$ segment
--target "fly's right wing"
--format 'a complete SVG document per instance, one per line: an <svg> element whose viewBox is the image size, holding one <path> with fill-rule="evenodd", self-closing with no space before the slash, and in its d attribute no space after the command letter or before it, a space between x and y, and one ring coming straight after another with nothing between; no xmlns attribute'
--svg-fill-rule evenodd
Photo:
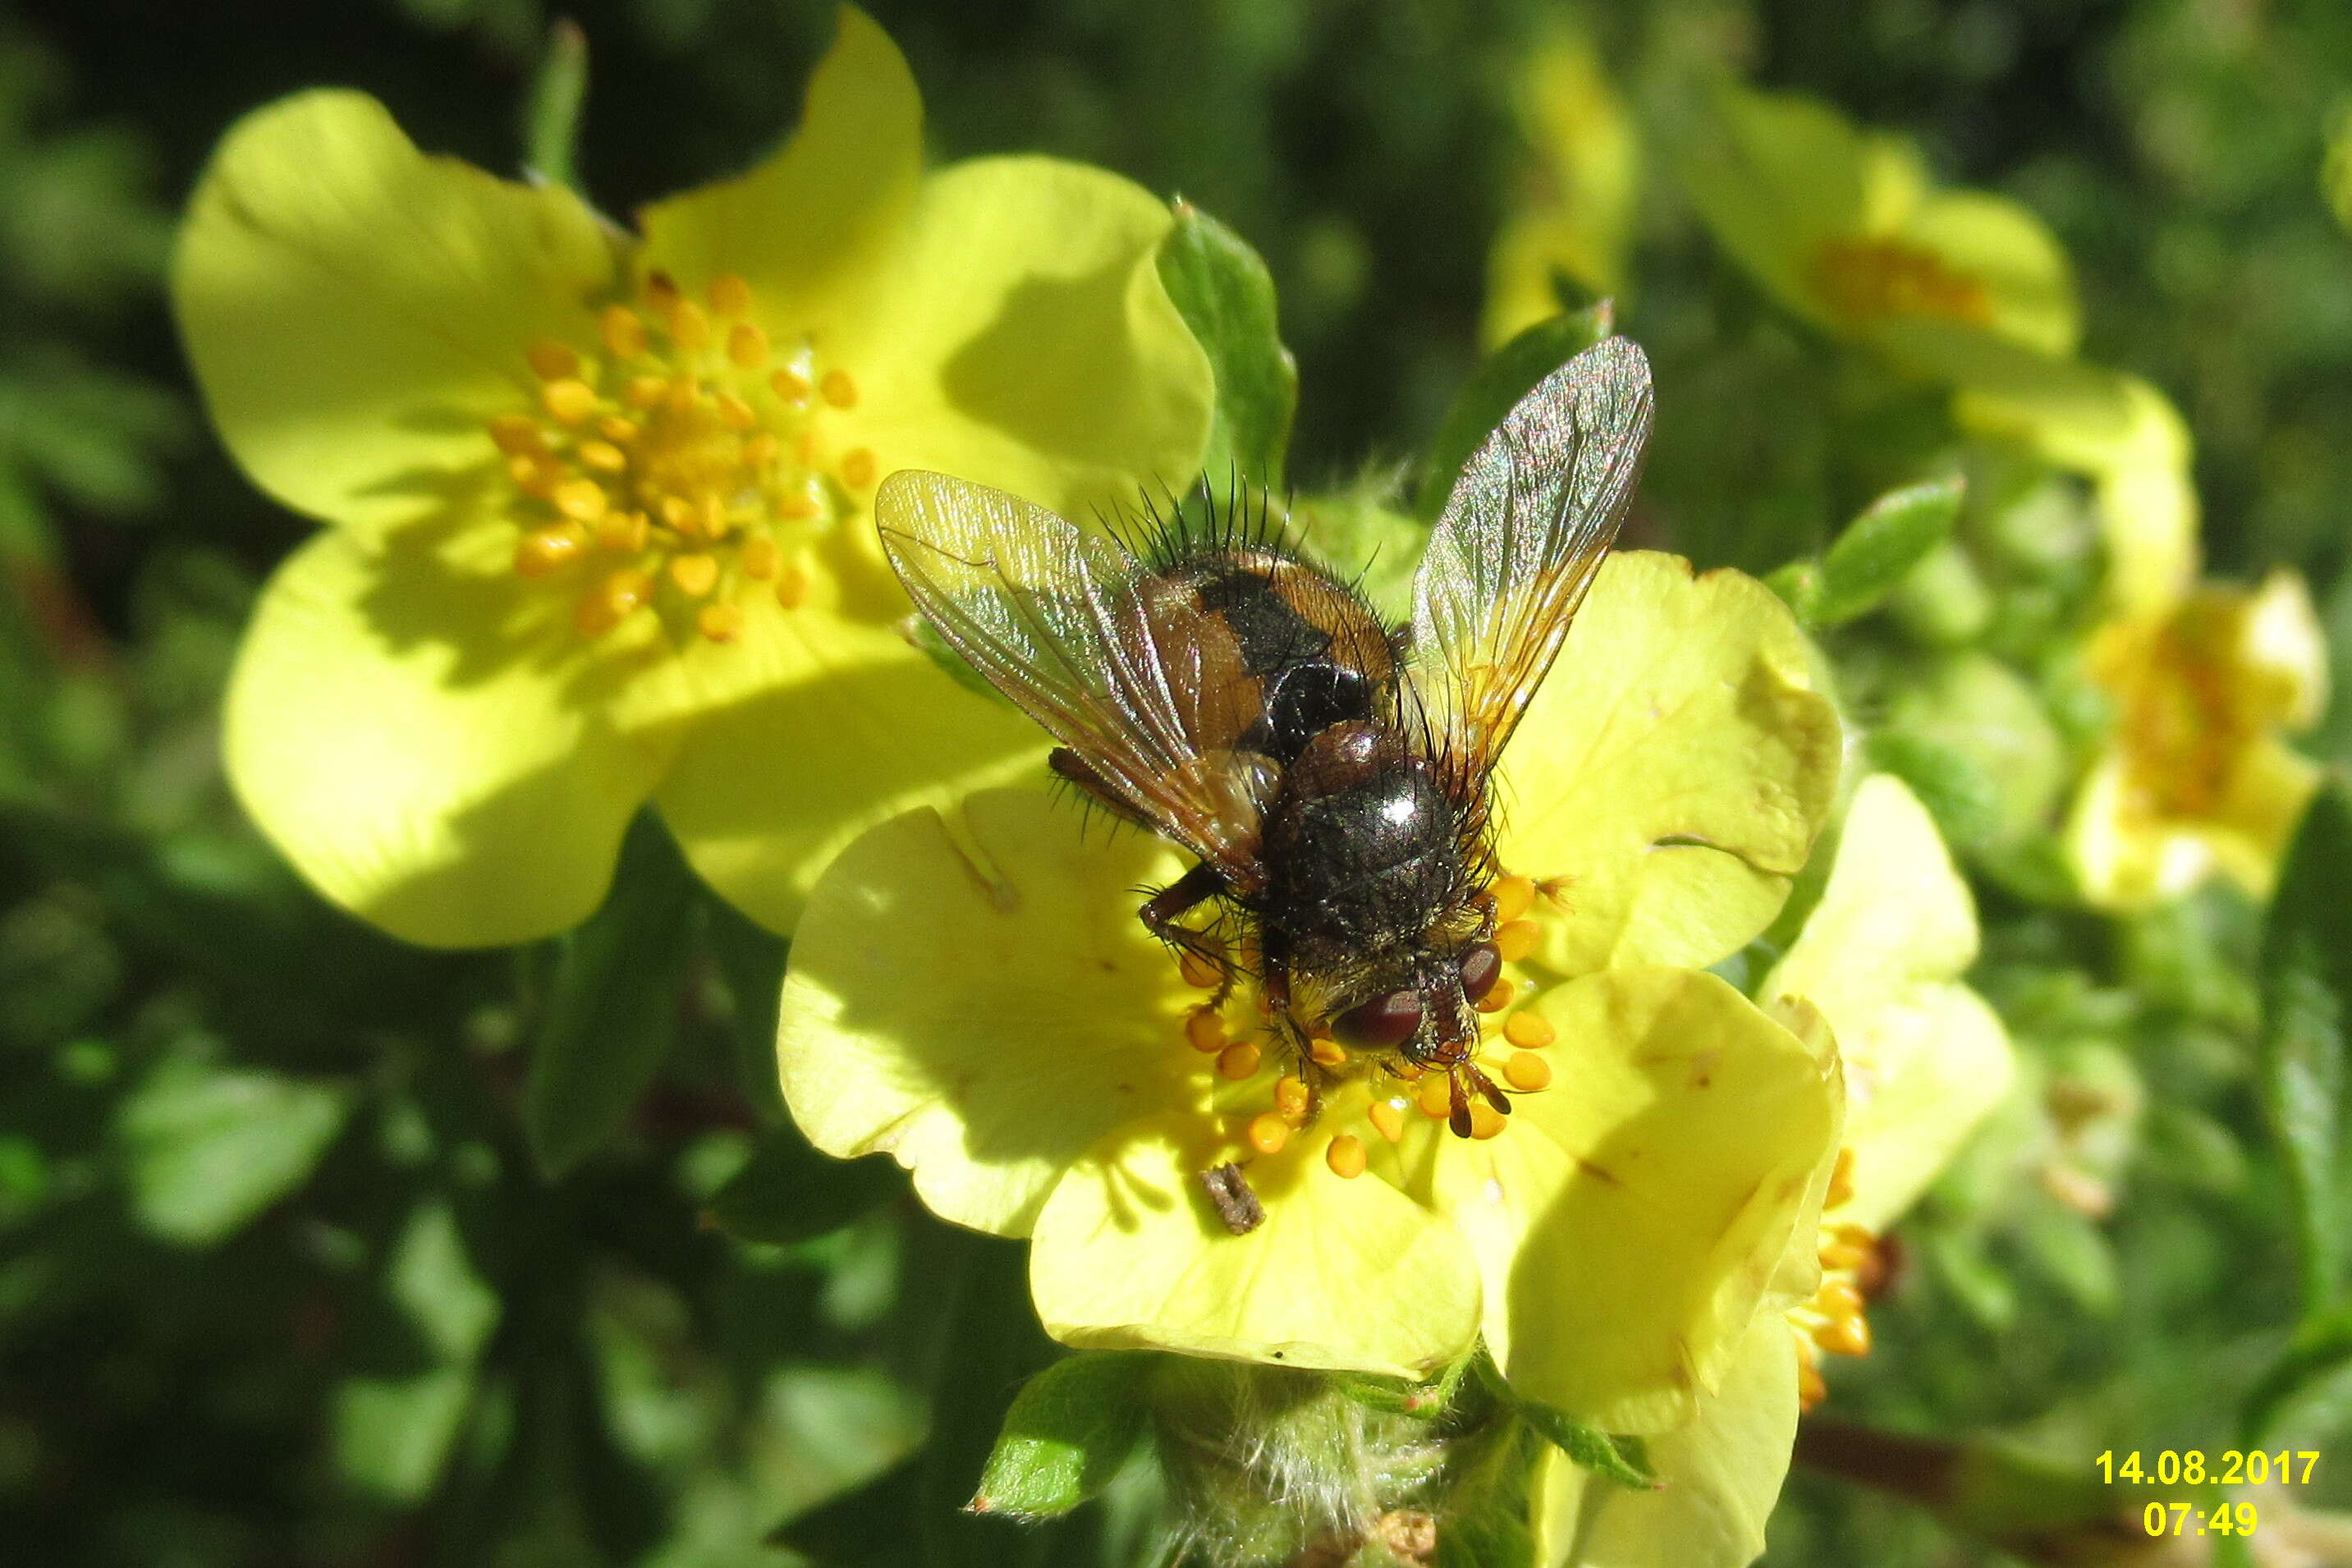
<svg viewBox="0 0 2352 1568"><path fill-rule="evenodd" d="M883 550L918 608L957 652L1165 834L1244 887L1255 884L1260 817L1268 783L1263 761L1201 744L1207 692L1199 659L1210 627L1195 603L1150 592L1147 570L1113 540L1083 532L1063 518L1011 494L935 472L901 469L879 487L874 507Z"/></svg>

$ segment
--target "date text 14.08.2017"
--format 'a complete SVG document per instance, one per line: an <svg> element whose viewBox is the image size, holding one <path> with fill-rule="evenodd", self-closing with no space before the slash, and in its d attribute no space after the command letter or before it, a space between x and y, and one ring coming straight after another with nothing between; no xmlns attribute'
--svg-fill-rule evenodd
<svg viewBox="0 0 2352 1568"><path fill-rule="evenodd" d="M2210 1460L2202 1450L2161 1451L2144 1460L2140 1452L2103 1452L2095 1461L2105 1483L2173 1485L2309 1484L2319 1456L2316 1451L2281 1450L2226 1450Z"/></svg>

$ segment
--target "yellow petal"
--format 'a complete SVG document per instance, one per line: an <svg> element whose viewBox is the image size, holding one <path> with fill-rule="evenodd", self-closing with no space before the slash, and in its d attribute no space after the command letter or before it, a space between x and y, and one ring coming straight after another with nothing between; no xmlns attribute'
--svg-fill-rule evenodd
<svg viewBox="0 0 2352 1568"><path fill-rule="evenodd" d="M1083 835L1081 811L1039 792L1002 790L971 796L953 826L934 810L913 811L865 834L835 861L816 885L793 944L780 1014L779 1059L785 1096L800 1125L817 1147L844 1157L886 1149L913 1171L917 1193L943 1218L1001 1234L1025 1235L1062 1171L1117 1127L1201 1097L1207 1072L1183 1038L1183 1013L1201 994L1181 985L1168 953L1135 920L1136 887L1171 881L1182 867L1160 840L1136 833Z"/></svg>
<svg viewBox="0 0 2352 1568"><path fill-rule="evenodd" d="M443 538L437 530L405 530L377 544L344 531L314 538L273 576L247 631L226 697L225 752L232 784L260 826L326 897L404 939L432 945L494 945L535 939L576 924L602 901L625 825L660 776L674 742L667 735L619 733L599 713L628 656L625 647L590 647L570 634L565 608L510 572L513 531L484 526Z"/></svg>
<svg viewBox="0 0 2352 1568"><path fill-rule="evenodd" d="M2010 1044L1998 1017L1981 997L1958 981L1978 954L1978 930L1972 900L1924 806L1898 779L1881 773L1864 780L1852 799L1824 891L1795 943L1758 990L1762 998L1801 995L1818 1007L1833 1030L1846 1077L1845 1145L1853 1152L1853 1196L1834 1215L1880 1232L1912 1203L2006 1091L2015 1069Z"/></svg>
<svg viewBox="0 0 2352 1568"><path fill-rule="evenodd" d="M2315 724L2327 707L2328 681L2326 642L2302 576L2284 567L2270 574L2249 606L2238 661L2247 681L2259 689L2248 696L2286 729L2299 731Z"/></svg>
<svg viewBox="0 0 2352 1568"><path fill-rule="evenodd" d="M1468 1236L1486 1281L1486 1341L1515 1389L1612 1432L1657 1432L1685 1423L1719 1382L1795 1236L1818 1222L1817 1173L1837 1139L1837 1069L1711 974L1642 966L1605 971L1553 989L1537 1005L1559 1031L1559 1088L1517 1098L1507 1131L1490 1141L1446 1143L1436 1168L1436 1199Z"/></svg>
<svg viewBox="0 0 2352 1568"><path fill-rule="evenodd" d="M1525 199L1492 247L1482 339L1495 348L1561 309L1551 277L1557 271L1595 295L1612 296L1622 292L1640 169L1640 147L1622 100L1610 81L1590 36L1568 23L1548 26L1520 68L1516 94L1520 122L1532 153L1533 167L1520 182Z"/></svg>
<svg viewBox="0 0 2352 1568"><path fill-rule="evenodd" d="M646 238L640 269L666 271L690 295L699 299L716 276L737 276L751 285L754 309L775 330L816 333L825 343L865 311L868 283L901 241L921 174L921 107L916 86L895 44L861 9L843 5L834 44L811 78L800 127L773 156L741 176L651 205L639 215Z"/></svg>
<svg viewBox="0 0 2352 1568"><path fill-rule="evenodd" d="M206 405L225 440L254 480L293 509L342 524L374 528L442 511L460 479L496 462L486 421L524 406L538 386L523 356L537 340L593 341L587 300L614 279L614 247L585 206L569 191L504 182L457 161L421 155L378 103L355 92L314 90L250 114L229 132L199 184L180 237L171 279L174 308Z"/></svg>
<svg viewBox="0 0 2352 1568"><path fill-rule="evenodd" d="M977 159L927 180L907 245L877 288L872 309L836 349L860 388L856 405L837 415L843 445L870 447L883 474L906 467L937 469L1012 490L1066 517L1086 518L1105 508L1133 508L1141 484L1157 479L1182 488L1195 473L1207 439L1214 388L1206 357L1171 302L1157 273L1156 248L1172 225L1168 209L1139 187L1102 171L1044 157Z"/></svg>
<svg viewBox="0 0 2352 1568"><path fill-rule="evenodd" d="M1591 1568L1744 1568L1764 1551L1766 1526L1789 1467L1798 1415L1796 1343L1787 1321L1769 1313L1758 1316L1742 1339L1718 1393L1704 1402L1693 1425L1647 1439L1648 1458L1664 1485L1655 1491L1638 1492L1593 1480L1559 1455L1548 1456L1538 1489L1539 1562Z"/></svg>
<svg viewBox="0 0 2352 1568"><path fill-rule="evenodd" d="M1814 689L1809 648L1781 603L1754 580L1725 570L1694 579L1685 562L1645 552L1611 556L1502 763L1500 858L1512 873L1565 880L1537 958L1570 975L1613 963L1713 963L1750 939L1772 918L1830 810L1840 761L1841 728L1832 705Z"/></svg>
<svg viewBox="0 0 2352 1568"><path fill-rule="evenodd" d="M2042 353L2063 356L2074 353L2081 330L2072 266L2053 235L2036 215L2011 200L1979 191L1938 192L1922 202L1901 226L1900 237L1931 256L1949 272L1980 287L1989 313L1988 330Z"/></svg>
<svg viewBox="0 0 2352 1568"><path fill-rule="evenodd" d="M1267 1215L1256 1230L1236 1237L1218 1220L1204 1196L1198 1173L1231 1155L1216 1146L1213 1121L1185 1112L1120 1130L1103 1141L1056 1185L1033 1233L1032 1292L1042 1321L1055 1338L1077 1346L1159 1348L1191 1354L1422 1378L1468 1351L1478 1329L1478 1277L1461 1237L1448 1224L1374 1173L1344 1179L1325 1163L1330 1133L1310 1127L1276 1155L1255 1158L1245 1173Z"/></svg>

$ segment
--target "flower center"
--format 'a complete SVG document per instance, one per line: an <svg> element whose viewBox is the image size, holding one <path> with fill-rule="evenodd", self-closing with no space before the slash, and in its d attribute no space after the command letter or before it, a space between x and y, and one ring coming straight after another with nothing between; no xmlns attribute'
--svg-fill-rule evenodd
<svg viewBox="0 0 2352 1568"><path fill-rule="evenodd" d="M1864 1226L1849 1222L1834 1222L1828 1216L1853 1198L1852 1148L1841 1148L1824 1200L1818 1252L1823 1272L1821 1285L1812 1300L1787 1312L1800 1352L1798 1379L1800 1407L1809 1411L1826 1397L1826 1385L1819 1368L1823 1353L1860 1357L1870 1351L1871 1334L1866 1314L1867 1301L1885 1287L1889 1269L1884 1244Z"/></svg>
<svg viewBox="0 0 2352 1568"><path fill-rule="evenodd" d="M2143 813L2161 818L2192 818L2214 815L2227 794L2238 759L2260 733L2260 721L2242 698L2232 650L2242 631L2231 607L2191 601L2158 627L2118 641L2094 658L2096 673L2119 698L2121 731L2127 759L2126 782L2133 803Z"/></svg>
<svg viewBox="0 0 2352 1568"><path fill-rule="evenodd" d="M593 351L549 340L531 346L527 358L539 382L536 409L497 416L488 426L514 491L514 514L525 531L513 557L516 573L570 593L579 631L597 637L649 606L675 631L724 643L739 637L756 605L797 606L807 595L808 575L795 562L817 530L844 517L877 478L874 454L861 447L845 452L829 469L819 463L818 424L824 413L855 405L858 387L845 369L823 365L809 343L776 344L752 317L751 287L731 274L712 279L704 303L687 298L665 274L651 274L635 301L606 306Z"/></svg>
<svg viewBox="0 0 2352 1568"><path fill-rule="evenodd" d="M1331 1038L1311 1039L1307 1059L1273 1081L1270 1108L1252 1113L1244 1105L1229 1128L1244 1157L1277 1154L1318 1122L1325 1093L1341 1084L1361 1079L1372 1095L1363 1119L1370 1132L1391 1145L1400 1142L1418 1119L1445 1123L1452 1115L1454 1089L1449 1073L1419 1068L1390 1056L1353 1053ZM1483 1037L1468 1065L1506 1094L1537 1093L1550 1086L1554 1071L1542 1052L1557 1037L1553 1025L1526 1004L1533 990L1507 973L1477 1002ZM1216 1076L1237 1085L1259 1078L1265 1050L1255 1038L1234 1038L1229 1012L1206 1003L1185 1016L1184 1033L1192 1047L1213 1058ZM1538 946L1538 904L1557 898L1557 889L1524 877L1506 877L1493 886L1496 921L1493 942L1507 965L1523 960ZM1370 1163L1360 1132L1325 1127L1325 1162L1335 1173L1350 1180L1363 1173ZM1473 1139L1491 1139L1507 1130L1510 1119L1473 1092L1468 1104ZM1214 991L1221 982L1214 966L1180 949L1178 964L1187 984Z"/></svg>
<svg viewBox="0 0 2352 1568"><path fill-rule="evenodd" d="M1840 317L1868 325L1892 318L1926 316L1980 326L1991 322L1990 300L1981 279L1951 268L1929 250L1891 238L1862 240L1842 239L1824 243L1813 257L1810 280L1817 295Z"/></svg>

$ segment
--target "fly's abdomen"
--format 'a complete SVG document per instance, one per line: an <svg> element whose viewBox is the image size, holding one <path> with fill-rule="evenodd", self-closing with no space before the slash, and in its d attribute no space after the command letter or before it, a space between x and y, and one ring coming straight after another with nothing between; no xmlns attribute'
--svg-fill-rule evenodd
<svg viewBox="0 0 2352 1568"><path fill-rule="evenodd" d="M1265 840L1268 878L1265 917L1306 962L1331 962L1418 940L1456 898L1463 869L1454 807L1426 764L1371 724L1349 724L1328 731L1301 761L1275 811Z"/></svg>

